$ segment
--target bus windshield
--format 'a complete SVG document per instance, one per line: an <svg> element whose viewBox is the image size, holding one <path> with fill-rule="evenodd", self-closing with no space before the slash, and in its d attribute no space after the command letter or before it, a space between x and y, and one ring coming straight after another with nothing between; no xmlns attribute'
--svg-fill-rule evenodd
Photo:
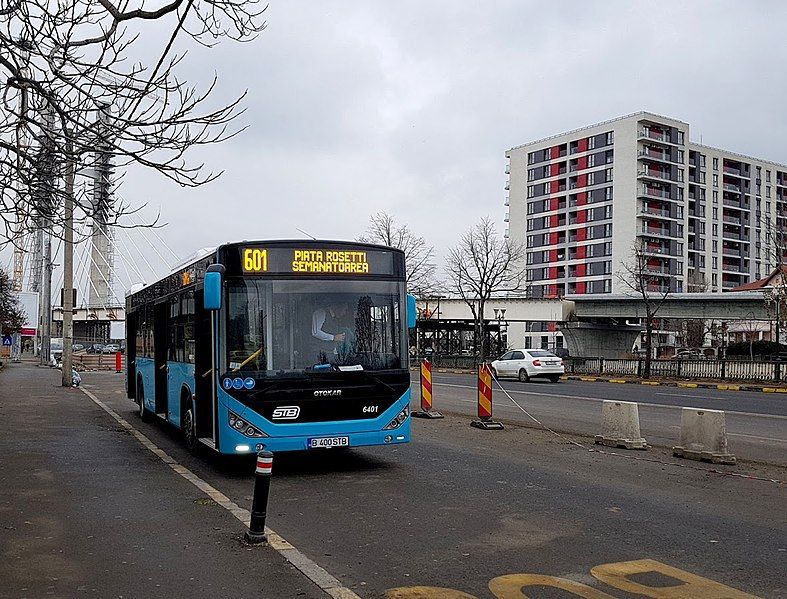
<svg viewBox="0 0 787 599"><path fill-rule="evenodd" d="M252 372L269 376L290 373L366 370L374 371L406 368L406 354L403 350L404 335L401 328L403 283L383 281L281 280L242 278L228 280L227 323L227 369L231 372Z"/></svg>

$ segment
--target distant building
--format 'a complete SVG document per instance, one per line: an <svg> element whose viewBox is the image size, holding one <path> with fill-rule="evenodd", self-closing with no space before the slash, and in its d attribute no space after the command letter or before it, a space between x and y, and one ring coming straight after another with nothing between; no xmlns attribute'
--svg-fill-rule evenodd
<svg viewBox="0 0 787 599"><path fill-rule="evenodd" d="M787 166L691 142L688 123L645 112L640 112L508 149L508 237L526 244L528 273L533 297L558 297L569 294L623 293L628 291L617 278L621 263L628 260L635 242L641 242L648 257L647 266L660 282L655 288L680 292L729 290L760 278L775 268L772 233L787 228Z"/></svg>

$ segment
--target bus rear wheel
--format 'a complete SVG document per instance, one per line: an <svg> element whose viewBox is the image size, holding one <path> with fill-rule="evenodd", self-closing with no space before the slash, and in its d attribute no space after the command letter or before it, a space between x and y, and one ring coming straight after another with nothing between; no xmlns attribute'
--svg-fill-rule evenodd
<svg viewBox="0 0 787 599"><path fill-rule="evenodd" d="M182 419L181 427L184 437L185 444L188 450L193 453L196 452L198 445L198 440L196 435L196 431L193 407L193 403L185 412Z"/></svg>
<svg viewBox="0 0 787 599"><path fill-rule="evenodd" d="M136 393L136 399L138 406L138 414L140 418L143 422L147 422L151 421L151 415L149 411L145 408L144 401L144 387L141 379L137 382Z"/></svg>

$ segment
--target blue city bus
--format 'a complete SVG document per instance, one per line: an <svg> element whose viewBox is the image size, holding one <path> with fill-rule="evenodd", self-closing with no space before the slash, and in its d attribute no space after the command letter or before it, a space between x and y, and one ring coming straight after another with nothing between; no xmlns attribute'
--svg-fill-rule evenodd
<svg viewBox="0 0 787 599"><path fill-rule="evenodd" d="M126 297L127 339L127 396L136 402L141 419L159 418L179 428L189 449L205 446L224 454L245 454L262 450L285 451L400 444L410 441L410 379L408 367L408 328L415 325L415 299L405 291L405 263L403 251L389 247L349 242L316 240L312 241L261 241L232 243L205 251L157 282L131 290Z"/></svg>

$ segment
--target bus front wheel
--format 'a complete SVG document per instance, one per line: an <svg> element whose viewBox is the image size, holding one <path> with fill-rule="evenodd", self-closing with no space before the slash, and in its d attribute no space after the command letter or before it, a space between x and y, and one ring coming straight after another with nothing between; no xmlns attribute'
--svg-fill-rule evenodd
<svg viewBox="0 0 787 599"><path fill-rule="evenodd" d="M193 404L189 398L191 406L184 413L181 426L184 437L186 447L192 453L196 451L198 444L198 440L196 434L194 414Z"/></svg>
<svg viewBox="0 0 787 599"><path fill-rule="evenodd" d="M145 408L144 401L144 388L141 378L137 384L136 391L138 407L138 412L140 419L144 422L149 422L151 419L151 415L149 411Z"/></svg>

